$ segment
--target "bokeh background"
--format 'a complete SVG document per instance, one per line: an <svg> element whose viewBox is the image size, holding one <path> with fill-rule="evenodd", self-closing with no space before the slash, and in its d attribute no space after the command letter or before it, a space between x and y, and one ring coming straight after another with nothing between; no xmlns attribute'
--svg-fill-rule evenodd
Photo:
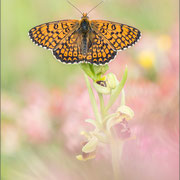
<svg viewBox="0 0 180 180"><path fill-rule="evenodd" d="M96 159L86 162L79 162L75 157L80 151L83 140L80 134L81 130L87 129L87 125L84 120L93 116L89 99L82 72L78 65L65 65L56 61L50 52L33 44L27 35L30 28L43 23L63 19L80 19L81 15L64 0L3 0L1 8L1 19L2 25L1 36L2 80L1 113L2 124L1 128L2 152L2 180L97 180L101 179L106 180L112 179L110 155L105 149L98 152ZM136 27L142 31L142 38L134 47L119 53L115 60L109 64L109 72L115 73L120 80L126 65L128 66L128 79L125 86L126 98L126 104L134 110L135 116L130 123L131 132L137 139L125 142L120 164L123 175L123 180L176 180L180 177L178 173L179 165L179 120L179 60L179 35L178 0L105 0L103 4L90 13L90 19L102 19L120 22ZM94 0L90 1L70 0L85 13L99 2ZM118 98L116 105L120 102Z"/></svg>

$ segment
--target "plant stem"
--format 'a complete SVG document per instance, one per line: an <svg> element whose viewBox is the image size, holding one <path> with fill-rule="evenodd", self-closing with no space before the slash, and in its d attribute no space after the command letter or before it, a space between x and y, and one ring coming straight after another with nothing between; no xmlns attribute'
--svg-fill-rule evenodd
<svg viewBox="0 0 180 180"><path fill-rule="evenodd" d="M88 76L94 81L96 81L100 76L101 78L101 74L98 75L97 73L97 69L96 68L95 70L93 65L82 64L81 67L85 73L84 72L85 78L85 79L89 94L94 114L97 122L101 125L103 124L103 121L106 121L107 116L106 116L110 107L112 106L118 97L121 91L122 91L121 98L121 105L125 105L125 94L123 88L125 84L127 77L127 72L128 74L127 67L126 68L121 81L111 94L110 99L106 107L105 106L104 102L103 95L102 93L98 93L100 105L100 113L98 107L98 106L95 99L94 94L89 81ZM112 136L111 130L106 137L110 136L109 137L110 145L111 149L112 163L112 167L114 176L114 180L122 180L122 174L120 171L120 160L119 162L122 152L123 142L117 142L116 135L114 131ZM107 120L111 117L116 116L116 113L109 115ZM102 128L102 130L106 131L107 130Z"/></svg>
<svg viewBox="0 0 180 180"><path fill-rule="evenodd" d="M111 143L110 141L111 149L112 163L112 167L114 176L114 180L119 180L123 178L120 175L120 165L119 167L120 163L119 158L120 156L121 158L122 150L123 143L120 143L116 142L116 141L112 136L111 139Z"/></svg>
<svg viewBox="0 0 180 180"><path fill-rule="evenodd" d="M114 176L114 180L119 180L119 170L118 172L119 168L118 163L119 163L117 155L118 155L117 151L118 153L117 145L114 140L115 139L111 139L111 149L112 163L112 167Z"/></svg>
<svg viewBox="0 0 180 180"><path fill-rule="evenodd" d="M97 106L93 91L92 90L88 77L85 73L84 76L85 74L85 79L89 94L90 98L90 99L94 113L97 120L101 125L102 122L101 116L98 110L98 106Z"/></svg>
<svg viewBox="0 0 180 180"><path fill-rule="evenodd" d="M104 106L104 102L103 95L100 93L98 93L100 104L101 117L102 119L103 120L106 113L105 110Z"/></svg>

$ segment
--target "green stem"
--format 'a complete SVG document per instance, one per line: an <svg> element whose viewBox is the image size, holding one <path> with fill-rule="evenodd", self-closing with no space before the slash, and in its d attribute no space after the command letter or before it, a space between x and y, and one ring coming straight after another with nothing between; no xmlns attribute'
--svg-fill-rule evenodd
<svg viewBox="0 0 180 180"><path fill-rule="evenodd" d="M90 99L94 113L95 116L98 122L101 124L102 122L101 116L98 110L98 106L97 106L93 91L92 90L88 77L85 73L84 76L85 74L85 79L89 94L90 98Z"/></svg>
<svg viewBox="0 0 180 180"><path fill-rule="evenodd" d="M112 163L112 167L114 176L114 180L118 180L122 179L120 175L120 166L119 166L120 164L119 157L121 157L122 151L123 143L120 144L116 142L116 141L112 136L110 144L111 145L111 149Z"/></svg>
<svg viewBox="0 0 180 180"><path fill-rule="evenodd" d="M105 111L108 111L109 109L114 103L117 99L120 93L124 86L127 79L127 75L128 73L127 66L126 68L121 81L114 91L113 92L107 105L105 109Z"/></svg>
<svg viewBox="0 0 180 180"><path fill-rule="evenodd" d="M100 93L98 93L100 104L101 117L102 119L103 120L106 113L105 114L104 102L103 95Z"/></svg>
<svg viewBox="0 0 180 180"><path fill-rule="evenodd" d="M112 162L112 166L114 178L114 180L119 180L119 167L118 163L119 163L117 155L118 155L117 151L118 153L117 144L115 142L115 141L112 137L111 142L111 150Z"/></svg>

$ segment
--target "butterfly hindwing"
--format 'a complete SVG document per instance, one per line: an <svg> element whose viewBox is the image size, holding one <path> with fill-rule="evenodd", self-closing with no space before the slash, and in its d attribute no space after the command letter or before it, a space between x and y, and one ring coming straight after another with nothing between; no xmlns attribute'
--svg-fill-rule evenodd
<svg viewBox="0 0 180 180"><path fill-rule="evenodd" d="M116 50L122 50L129 47L133 45L137 42L141 35L140 31L137 29L133 27L123 24L113 22L109 21L101 20L92 20L91 23L92 29L98 33L107 40L109 44L111 44L114 48Z"/></svg>
<svg viewBox="0 0 180 180"><path fill-rule="evenodd" d="M98 34L94 32L93 32L94 34L94 38L92 39L92 43L91 47L90 47L86 57L86 62L88 62L92 64L101 65L108 63L110 60L114 59L114 58L117 53L117 52L113 50L111 46L106 42L104 38L103 38Z"/></svg>
<svg viewBox="0 0 180 180"><path fill-rule="evenodd" d="M83 61L84 61L83 55L80 53L78 41L79 37L79 35L76 31L69 36L68 37L63 39L62 41L53 51L54 56L62 62L67 63L71 63L71 64L75 63L79 63Z"/></svg>
<svg viewBox="0 0 180 180"><path fill-rule="evenodd" d="M38 45L44 47L48 49L52 49L56 47L62 39L66 37L67 35L79 27L79 21L77 20L63 20L61 21L56 21L48 23L42 24L33 28L29 31L29 35L33 42Z"/></svg>
<svg viewBox="0 0 180 180"><path fill-rule="evenodd" d="M67 63L72 63L70 64L76 63L80 63L84 62L98 65L102 65L109 62L112 58L113 60L117 52L112 49L109 45L102 37L95 33L90 37L94 37L91 39L90 40L92 41L90 46L86 55L84 55L82 54L80 49L81 45L82 42L78 41L83 38L80 38L81 34L79 34L76 32L64 39L62 41L57 47L57 48L53 50L53 52L54 56L62 62Z"/></svg>

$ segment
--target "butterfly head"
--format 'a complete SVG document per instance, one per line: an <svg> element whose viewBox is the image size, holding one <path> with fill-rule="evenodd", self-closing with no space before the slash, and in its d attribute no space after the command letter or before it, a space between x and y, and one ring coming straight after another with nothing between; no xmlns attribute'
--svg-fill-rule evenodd
<svg viewBox="0 0 180 180"><path fill-rule="evenodd" d="M89 16L88 18L87 13L82 13L83 17L82 15L81 19L89 19Z"/></svg>

